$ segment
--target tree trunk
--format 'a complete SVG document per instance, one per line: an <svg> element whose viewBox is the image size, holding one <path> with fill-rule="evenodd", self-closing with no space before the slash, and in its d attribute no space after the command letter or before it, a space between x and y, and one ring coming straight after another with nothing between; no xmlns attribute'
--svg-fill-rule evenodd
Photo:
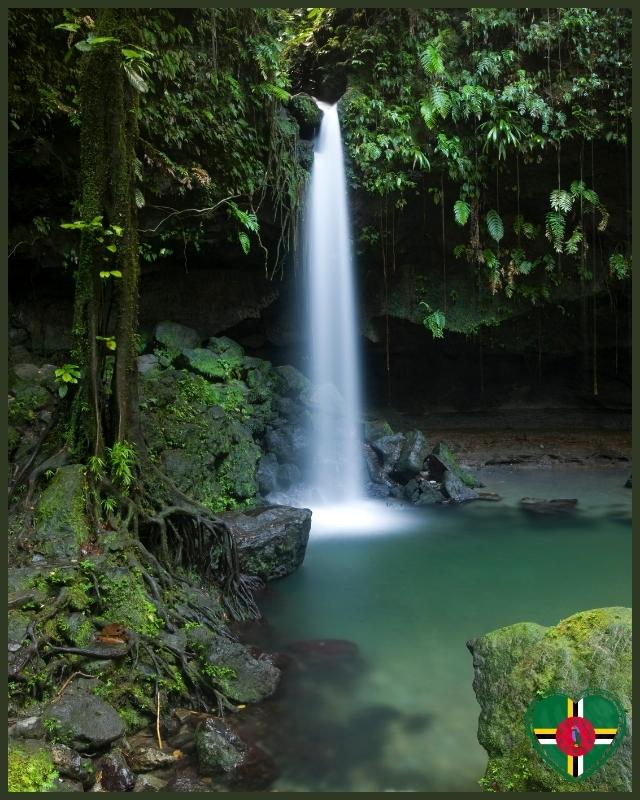
<svg viewBox="0 0 640 800"><path fill-rule="evenodd" d="M74 358L83 370L82 383L75 398L72 415L71 445L79 455L98 454L110 443L127 438L130 415L130 397L135 395L135 341L139 271L134 167L138 125L139 94L129 81L122 65L121 48L135 40L135 11L124 9L100 9L94 34L101 37L113 37L118 41L94 46L86 56L81 82L81 219L84 224L76 282L74 325ZM100 271L118 271L121 276L100 277ZM100 217L101 224L85 226ZM109 228L121 234L104 235Z"/></svg>

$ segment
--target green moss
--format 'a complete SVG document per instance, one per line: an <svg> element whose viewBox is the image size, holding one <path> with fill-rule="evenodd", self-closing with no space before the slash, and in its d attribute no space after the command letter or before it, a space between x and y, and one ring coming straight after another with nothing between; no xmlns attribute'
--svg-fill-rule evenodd
<svg viewBox="0 0 640 800"><path fill-rule="evenodd" d="M232 690L232 682L237 680L237 672L231 667L204 663L201 667L203 673L210 678L212 682L221 688L223 692L228 693Z"/></svg>
<svg viewBox="0 0 640 800"><path fill-rule="evenodd" d="M110 575L105 574L100 576L99 581L102 603L108 610L108 616L111 622L121 624L127 629L150 636L156 636L162 627L162 621L158 616L155 607L146 594L144 588L144 580L139 570L123 568L114 572Z"/></svg>
<svg viewBox="0 0 640 800"><path fill-rule="evenodd" d="M37 508L36 523L39 548L55 556L76 556L79 545L88 538L89 530L85 512L86 506L86 484L83 465L75 464L63 467L58 470L43 493Z"/></svg>
<svg viewBox="0 0 640 800"><path fill-rule="evenodd" d="M11 743L8 753L8 791L12 793L17 792L45 792L52 788L55 780L59 773L55 770L50 753L45 748L29 753L24 749Z"/></svg>

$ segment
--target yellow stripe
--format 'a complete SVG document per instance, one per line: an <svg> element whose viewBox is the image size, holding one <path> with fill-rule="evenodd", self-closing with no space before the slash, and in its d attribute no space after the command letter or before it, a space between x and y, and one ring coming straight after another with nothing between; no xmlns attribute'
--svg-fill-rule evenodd
<svg viewBox="0 0 640 800"><path fill-rule="evenodd" d="M573 776L573 757L569 755L568 757L567 755L567 771L569 775Z"/></svg>
<svg viewBox="0 0 640 800"><path fill-rule="evenodd" d="M609 734L613 735L617 734L617 729L615 728L594 728L595 733L598 734Z"/></svg>
<svg viewBox="0 0 640 800"><path fill-rule="evenodd" d="M567 700L567 717L572 717L573 715L573 701L570 697Z"/></svg>
<svg viewBox="0 0 640 800"><path fill-rule="evenodd" d="M534 734L555 734L557 730L557 728L534 728Z"/></svg>

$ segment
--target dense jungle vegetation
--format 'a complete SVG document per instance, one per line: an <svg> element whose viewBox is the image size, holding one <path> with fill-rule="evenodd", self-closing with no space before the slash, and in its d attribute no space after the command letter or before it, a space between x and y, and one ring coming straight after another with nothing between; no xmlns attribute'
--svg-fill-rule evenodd
<svg viewBox="0 0 640 800"><path fill-rule="evenodd" d="M339 104L354 207L354 232L363 284L386 328L386 362L389 367L389 317L424 325L436 340L454 333L481 339L512 318L534 319L536 348L540 348L547 319L575 320L591 392L597 396L602 357L615 360L615 374L630 370L619 351L630 330L631 230L631 13L629 9L138 9L65 8L9 10L9 284L33 286L52 275L73 292L73 347L56 364L55 387L60 399L56 415L14 466L11 478L12 528L25 537L34 524L34 500L58 467L72 460L86 469L86 508L79 510L81 529L120 537L127 547L115 557L136 576L140 603L150 614L136 628L142 659L156 666L162 690L228 704L224 675L200 669L170 644L155 650L157 630L246 618L256 613L251 579L241 575L228 526L208 506L179 490L154 460L140 422L136 357L146 346L137 322L144 268L180 263L209 269L215 284L217 261L243 259L272 282L287 281L297 270L301 213L319 115L311 96ZM99 577L99 568L85 562L70 578L53 573L39 586L53 602L29 633L33 643L13 672L12 696L23 702L51 693L62 672L56 654L83 650L54 631L51 620L65 609L86 610L106 595L129 591ZM195 612L174 577L188 556L221 591L220 610ZM159 681L138 702L151 715ZM37 647L57 641L42 665Z"/></svg>

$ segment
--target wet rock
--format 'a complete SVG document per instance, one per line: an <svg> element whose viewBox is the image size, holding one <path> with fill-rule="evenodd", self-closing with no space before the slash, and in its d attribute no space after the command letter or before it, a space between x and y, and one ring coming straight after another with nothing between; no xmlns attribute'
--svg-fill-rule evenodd
<svg viewBox="0 0 640 800"><path fill-rule="evenodd" d="M407 500L418 506L425 506L443 502L444 497L437 486L433 484L424 476L418 476L407 483L403 491Z"/></svg>
<svg viewBox="0 0 640 800"><path fill-rule="evenodd" d="M442 484L443 492L449 499L455 503L463 503L479 499L479 495L474 489L469 487L458 475L446 469L443 475Z"/></svg>
<svg viewBox="0 0 640 800"><path fill-rule="evenodd" d="M387 480L383 467L381 458L373 447L366 441L363 446L364 458L365 464L370 478L373 483L386 484Z"/></svg>
<svg viewBox="0 0 640 800"><path fill-rule="evenodd" d="M54 780L53 785L48 791L52 793L84 792L85 790L81 782L65 778L58 778Z"/></svg>
<svg viewBox="0 0 640 800"><path fill-rule="evenodd" d="M293 462L304 465L311 446L309 431L306 427L291 425L282 419L267 428L264 440L265 449L270 453L276 456L280 463Z"/></svg>
<svg viewBox="0 0 640 800"><path fill-rule="evenodd" d="M502 497L498 493L491 491L477 491L478 497L481 500L494 502L501 501Z"/></svg>
<svg viewBox="0 0 640 800"><path fill-rule="evenodd" d="M279 465L277 472L277 484L279 489L285 490L292 486L298 485L301 481L302 477L301 471L297 465L289 463Z"/></svg>
<svg viewBox="0 0 640 800"><path fill-rule="evenodd" d="M482 487L483 483L471 472L462 468L458 463L446 444L440 441L429 455L428 460L429 470L431 478L441 482L444 478L444 472L447 470L455 475L461 480L463 484L470 488Z"/></svg>
<svg viewBox="0 0 640 800"><path fill-rule="evenodd" d="M166 786L166 781L159 778L153 775L138 775L133 788L133 792L161 792ZM183 790L175 790L179 792Z"/></svg>
<svg viewBox="0 0 640 800"><path fill-rule="evenodd" d="M166 784L165 789L168 792L209 792L213 791L210 785L204 782L194 774L186 772L177 775Z"/></svg>
<svg viewBox="0 0 640 800"><path fill-rule="evenodd" d="M115 751L104 756L101 762L101 786L105 791L122 792L131 791L135 785L136 777L134 773L129 767L122 753Z"/></svg>
<svg viewBox="0 0 640 800"><path fill-rule="evenodd" d="M278 461L276 457L273 453L267 453L261 459L258 465L256 475L261 496L266 496L273 492L277 491L278 487Z"/></svg>
<svg viewBox="0 0 640 800"><path fill-rule="evenodd" d="M229 378L234 367L239 367L240 363L238 358L234 363L228 360L220 357L210 350L203 348L185 348L176 362L176 366L184 366L192 372L199 374L208 379L222 381Z"/></svg>
<svg viewBox="0 0 640 800"><path fill-rule="evenodd" d="M130 758L131 766L137 772L144 772L167 767L172 765L176 762L177 758L173 753L169 753L152 746L139 746L132 751Z"/></svg>
<svg viewBox="0 0 640 800"><path fill-rule="evenodd" d="M246 759L248 748L235 731L219 718L208 718L197 727L195 738L199 770L202 775L217 775L221 773L228 773L238 768Z"/></svg>
<svg viewBox="0 0 640 800"><path fill-rule="evenodd" d="M383 471L385 475L393 471L400 457L405 439L404 434L400 433L384 436L377 439L371 443L372 447L379 455L382 460Z"/></svg>
<svg viewBox="0 0 640 800"><path fill-rule="evenodd" d="M271 506L240 512L229 512L220 515L231 525L238 550L238 555L242 572L269 580L283 577L295 571L303 562L311 525L311 510L283 506Z"/></svg>
<svg viewBox="0 0 640 800"><path fill-rule="evenodd" d="M196 348L200 343L200 338L197 332L193 329L174 322L164 321L158 324L154 331L154 337L157 342L164 347L170 350L178 352L186 348Z"/></svg>
<svg viewBox="0 0 640 800"><path fill-rule="evenodd" d="M366 494L368 497L375 498L384 499L392 495L392 488L389 484L371 482L366 485Z"/></svg>
<svg viewBox="0 0 640 800"><path fill-rule="evenodd" d="M632 488L632 475L629 475L629 477L625 483L625 485L624 483L625 488Z"/></svg>
<svg viewBox="0 0 640 800"><path fill-rule="evenodd" d="M422 471L425 460L429 454L428 444L424 436L420 431L414 430L406 433L402 445L398 459L393 468L394 474L403 484Z"/></svg>
<svg viewBox="0 0 640 800"><path fill-rule="evenodd" d="M36 529L34 539L34 546L37 551L47 556L69 559L77 556L80 544L86 540L89 534L88 524L85 516L86 496L85 466L78 464L72 464L59 468L44 491L39 501L36 516Z"/></svg>
<svg viewBox="0 0 640 800"><path fill-rule="evenodd" d="M279 375L283 382L284 390L284 394L288 396L297 397L310 391L311 383L305 375L291 365L283 365L275 368L275 372Z"/></svg>
<svg viewBox="0 0 640 800"><path fill-rule="evenodd" d="M214 678L219 684L227 697L236 702L244 704L260 702L274 693L280 678L280 671L272 662L270 656L263 654L255 658L245 645L220 635L216 635L209 646L206 659L208 664L219 670L219 674Z"/></svg>
<svg viewBox="0 0 640 800"><path fill-rule="evenodd" d="M363 432L365 441L371 442L383 437L393 435L393 431L389 423L384 420L367 420L364 424L364 430Z"/></svg>
<svg viewBox="0 0 640 800"><path fill-rule="evenodd" d="M153 354L145 354L137 357L137 368L139 373L143 375L155 369L159 368L159 362L157 356Z"/></svg>
<svg viewBox="0 0 640 800"><path fill-rule="evenodd" d="M124 726L122 720L114 708L91 692L80 692L74 693L67 691L58 701L47 707L43 715L43 719L52 720L62 734L69 737L73 748L82 751L93 751L101 748L124 735Z"/></svg>
<svg viewBox="0 0 640 800"><path fill-rule="evenodd" d="M473 686L480 708L478 739L490 757L483 782L487 790L495 792L574 792L577 786L549 768L532 748L523 722L527 708L535 698L558 692L579 699L586 688L609 691L617 697L627 713L627 732L615 754L594 774L580 781L580 792L631 792L631 680L632 626L631 609L613 607L580 612L548 628L532 623L520 623L499 629L467 643L473 657L474 677Z"/></svg>
<svg viewBox="0 0 640 800"><path fill-rule="evenodd" d="M78 781L86 787L91 786L95 779L95 769L90 758L82 756L80 753L65 745L61 744L52 744L50 748L51 757L56 768L60 775L70 778L75 781Z"/></svg>
<svg viewBox="0 0 640 800"><path fill-rule="evenodd" d="M528 512L538 514L550 514L565 513L573 511L576 507L578 502L577 499L545 499L524 497L520 501L520 505L522 509Z"/></svg>

